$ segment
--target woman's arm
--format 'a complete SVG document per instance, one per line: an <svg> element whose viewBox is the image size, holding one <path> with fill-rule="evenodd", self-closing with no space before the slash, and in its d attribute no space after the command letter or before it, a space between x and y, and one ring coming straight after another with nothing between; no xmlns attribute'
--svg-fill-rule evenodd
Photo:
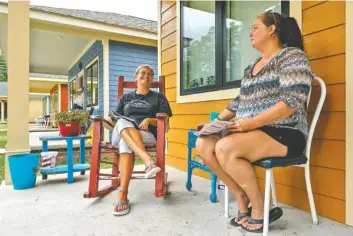
<svg viewBox="0 0 353 236"><path fill-rule="evenodd" d="M234 112L227 109L224 109L219 115L217 118L219 119L217 120L222 120L227 121L235 117L235 113Z"/></svg>
<svg viewBox="0 0 353 236"><path fill-rule="evenodd" d="M261 113L255 117L253 118L254 122L255 128L258 128L275 122L286 118L293 114L296 110L295 108L288 107L286 103L282 101L281 101L269 109Z"/></svg>

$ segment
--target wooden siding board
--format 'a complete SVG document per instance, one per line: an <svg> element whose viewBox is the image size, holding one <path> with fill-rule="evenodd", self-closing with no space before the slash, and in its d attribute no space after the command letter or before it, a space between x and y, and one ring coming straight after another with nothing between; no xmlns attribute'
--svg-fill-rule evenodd
<svg viewBox="0 0 353 236"><path fill-rule="evenodd" d="M345 1L333 1L331 2L326 2L316 6L303 11L303 28L302 32L304 36L305 35L322 30L345 23ZM315 20L322 17L323 15L330 16L325 18L325 20L319 20L321 21ZM334 11L331 9L335 9Z"/></svg>
<svg viewBox="0 0 353 236"><path fill-rule="evenodd" d="M346 75L345 74L346 69L345 60L345 54L339 54L341 55L332 56L319 59L311 61L311 66L314 73L319 77L323 79L326 85L341 83L344 83ZM316 83L313 84L317 85Z"/></svg>
<svg viewBox="0 0 353 236"><path fill-rule="evenodd" d="M123 75L126 80L133 80L135 71L137 67L143 64L147 64L153 68L155 75L156 80L158 76L158 68L157 49L156 47L146 46L128 43L115 41L110 40L109 43L109 52L110 56L109 67L110 73L109 84L110 95L109 93L110 109L116 108L117 102L116 95L117 97L118 76Z"/></svg>
<svg viewBox="0 0 353 236"><path fill-rule="evenodd" d="M345 24L340 26L335 27L325 30L321 31L317 33L304 36L304 42L307 54L310 60L313 59L326 57L335 55L345 53Z"/></svg>

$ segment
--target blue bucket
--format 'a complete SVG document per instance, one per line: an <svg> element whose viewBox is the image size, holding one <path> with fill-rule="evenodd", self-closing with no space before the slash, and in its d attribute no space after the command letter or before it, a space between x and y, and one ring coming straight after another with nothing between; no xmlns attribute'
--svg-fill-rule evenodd
<svg viewBox="0 0 353 236"><path fill-rule="evenodd" d="M20 154L12 155L8 157L9 164L9 168L14 189L18 190L29 189L27 188L32 188L35 186L37 169L39 164L40 156L39 154L33 154L35 153L31 154Z"/></svg>

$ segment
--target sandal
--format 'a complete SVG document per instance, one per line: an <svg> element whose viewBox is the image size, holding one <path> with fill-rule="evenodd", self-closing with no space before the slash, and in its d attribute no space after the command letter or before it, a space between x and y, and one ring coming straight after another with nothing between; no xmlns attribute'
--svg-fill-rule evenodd
<svg viewBox="0 0 353 236"><path fill-rule="evenodd" d="M238 212L237 217L235 217L230 220L230 224L235 227L239 227L243 225L238 223L238 222L242 220L245 217L250 217L251 215L252 208L251 205L248 209L248 212L242 213L238 210ZM237 218L237 222L236 220Z"/></svg>
<svg viewBox="0 0 353 236"><path fill-rule="evenodd" d="M250 229L244 226L241 226L243 230L248 231L246 232L257 233L261 233L263 232L263 228L264 220L262 219L253 219L251 216L248 221L249 224L262 224L262 227L258 229ZM269 224L270 224L278 219L283 215L283 211L281 208L277 207L271 209L269 213Z"/></svg>
<svg viewBox="0 0 353 236"><path fill-rule="evenodd" d="M152 161L146 166L145 170L146 174L145 172L145 176L146 180L148 178L154 177L157 173L161 171L161 168L157 166L156 167L156 163L153 161ZM147 173L146 170L150 168L151 168ZM155 167L152 166L154 166L155 164Z"/></svg>
<svg viewBox="0 0 353 236"><path fill-rule="evenodd" d="M113 211L112 212L113 215L116 216L122 216L128 214L130 210L130 207L129 200L125 200L127 201L117 201L117 202L113 204L115 206ZM121 210L117 210L117 207L122 206L124 206L127 205L127 209ZM121 191L123 190L119 191L119 192L123 192Z"/></svg>

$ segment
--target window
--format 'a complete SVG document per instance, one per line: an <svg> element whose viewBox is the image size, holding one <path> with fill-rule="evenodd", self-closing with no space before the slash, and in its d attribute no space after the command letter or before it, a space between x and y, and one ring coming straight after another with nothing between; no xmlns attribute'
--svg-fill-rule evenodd
<svg viewBox="0 0 353 236"><path fill-rule="evenodd" d="M88 67L87 68L85 73L86 83L87 84L86 89L86 95L87 107L93 106L97 106L98 104L98 60L97 60Z"/></svg>
<svg viewBox="0 0 353 236"><path fill-rule="evenodd" d="M72 109L76 96L76 78L72 79L69 83L69 99L70 109Z"/></svg>
<svg viewBox="0 0 353 236"><path fill-rule="evenodd" d="M226 89L240 86L241 77L246 66L259 56L258 52L252 48L249 38L249 33L252 27L252 23L256 16L270 9L285 15L289 15L289 1L283 1L198 1L181 1L181 44L180 48L181 62L181 87L180 94L185 95Z"/></svg>

